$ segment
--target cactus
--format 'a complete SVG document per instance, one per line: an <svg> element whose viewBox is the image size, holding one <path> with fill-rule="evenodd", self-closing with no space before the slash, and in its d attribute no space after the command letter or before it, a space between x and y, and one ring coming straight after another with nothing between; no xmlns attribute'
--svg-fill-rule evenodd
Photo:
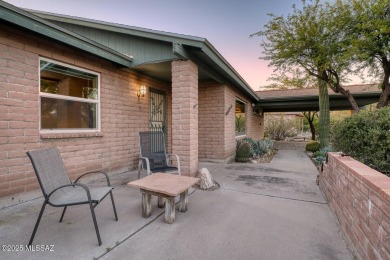
<svg viewBox="0 0 390 260"><path fill-rule="evenodd" d="M312 153L319 151L321 147L320 148L320 143L317 141L311 141L313 140L309 141L306 145L305 149L307 150L305 151L314 152Z"/></svg>
<svg viewBox="0 0 390 260"><path fill-rule="evenodd" d="M236 161L239 162L245 162L249 161L251 153L251 146L249 143L245 142L244 142L242 143L241 143L236 152Z"/></svg>

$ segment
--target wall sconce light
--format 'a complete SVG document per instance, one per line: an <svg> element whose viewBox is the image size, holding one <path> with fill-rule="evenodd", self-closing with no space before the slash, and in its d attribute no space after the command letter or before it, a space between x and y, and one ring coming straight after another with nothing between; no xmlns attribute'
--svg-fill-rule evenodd
<svg viewBox="0 0 390 260"><path fill-rule="evenodd" d="M139 90L137 92L137 97L139 98L140 97L144 97L146 94L146 87L145 86L141 86Z"/></svg>

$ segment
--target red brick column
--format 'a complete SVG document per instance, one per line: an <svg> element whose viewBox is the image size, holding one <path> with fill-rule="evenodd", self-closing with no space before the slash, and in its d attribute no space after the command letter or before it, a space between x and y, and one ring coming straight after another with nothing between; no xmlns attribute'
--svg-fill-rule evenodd
<svg viewBox="0 0 390 260"><path fill-rule="evenodd" d="M182 175L195 176L198 168L198 68L196 64L191 61L173 61L172 64L172 150L174 154L178 154L181 161Z"/></svg>

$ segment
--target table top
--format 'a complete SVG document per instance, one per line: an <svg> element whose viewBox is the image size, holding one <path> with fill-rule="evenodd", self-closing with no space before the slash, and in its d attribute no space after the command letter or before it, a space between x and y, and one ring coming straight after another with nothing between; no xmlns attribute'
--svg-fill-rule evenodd
<svg viewBox="0 0 390 260"><path fill-rule="evenodd" d="M149 191L160 193L170 196L176 196L185 191L198 182L200 178L196 178L187 176L183 176L167 173L156 173L145 177L128 183L127 185L130 186L135 187Z"/></svg>

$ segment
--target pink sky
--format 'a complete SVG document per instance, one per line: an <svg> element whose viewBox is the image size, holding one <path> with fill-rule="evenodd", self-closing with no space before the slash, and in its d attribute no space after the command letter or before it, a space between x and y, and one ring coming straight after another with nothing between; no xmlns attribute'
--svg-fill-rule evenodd
<svg viewBox="0 0 390 260"><path fill-rule="evenodd" d="M265 61L259 59L261 53L259 37L248 37L252 34L262 29L269 19L268 13L273 13L278 15L291 13L291 5L295 3L299 7L301 0L240 0L196 0L153 0L141 1L119 0L9 0L5 1L18 7L81 17L164 31L207 38L254 90L258 90L260 86L268 85L267 78L271 76L272 70Z"/></svg>

